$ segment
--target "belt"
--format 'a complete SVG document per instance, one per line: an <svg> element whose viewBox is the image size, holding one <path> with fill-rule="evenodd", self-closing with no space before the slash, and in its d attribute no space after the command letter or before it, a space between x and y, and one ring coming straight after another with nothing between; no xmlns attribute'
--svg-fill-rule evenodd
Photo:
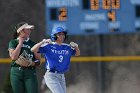
<svg viewBox="0 0 140 93"><path fill-rule="evenodd" d="M55 73L62 74L64 73L59 71L53 70L47 70L47 72Z"/></svg>
<svg viewBox="0 0 140 93"><path fill-rule="evenodd" d="M27 67L19 66L18 68L18 66L16 67L20 70L27 70L25 69L32 70L36 68L32 66L33 67Z"/></svg>

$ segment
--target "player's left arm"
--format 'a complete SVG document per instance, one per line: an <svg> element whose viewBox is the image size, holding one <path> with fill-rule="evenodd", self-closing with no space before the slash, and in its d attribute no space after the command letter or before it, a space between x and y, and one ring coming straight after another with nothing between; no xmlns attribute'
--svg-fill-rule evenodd
<svg viewBox="0 0 140 93"><path fill-rule="evenodd" d="M36 66L41 64L41 54L39 53L34 52L36 60L34 62Z"/></svg>
<svg viewBox="0 0 140 93"><path fill-rule="evenodd" d="M36 52L34 52L35 58L39 60L41 59L41 54Z"/></svg>
<svg viewBox="0 0 140 93"><path fill-rule="evenodd" d="M41 64L41 54L36 52L33 52L34 54L35 59L33 61L31 65L32 66L37 66Z"/></svg>
<svg viewBox="0 0 140 93"><path fill-rule="evenodd" d="M30 66L37 66L41 64L41 61L40 63L41 59L41 54L39 53L34 52L35 59Z"/></svg>
<svg viewBox="0 0 140 93"><path fill-rule="evenodd" d="M80 51L79 47L75 47L75 52L76 50L75 56L79 56L80 55Z"/></svg>
<svg viewBox="0 0 140 93"><path fill-rule="evenodd" d="M77 43L73 42L70 42L70 46L74 48L75 48L76 54L75 52L75 56L79 56L80 54L80 50Z"/></svg>

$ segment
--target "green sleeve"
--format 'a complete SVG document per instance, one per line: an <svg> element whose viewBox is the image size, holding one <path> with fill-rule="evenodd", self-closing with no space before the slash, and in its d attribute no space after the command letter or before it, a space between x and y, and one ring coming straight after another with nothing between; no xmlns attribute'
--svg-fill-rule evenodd
<svg viewBox="0 0 140 93"><path fill-rule="evenodd" d="M8 49L15 49L17 45L17 41L16 40L12 40L9 42L9 46Z"/></svg>

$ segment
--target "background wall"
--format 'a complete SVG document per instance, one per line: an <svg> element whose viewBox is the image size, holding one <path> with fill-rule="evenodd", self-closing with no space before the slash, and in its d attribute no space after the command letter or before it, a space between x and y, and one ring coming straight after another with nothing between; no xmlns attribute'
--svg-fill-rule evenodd
<svg viewBox="0 0 140 93"><path fill-rule="evenodd" d="M82 63L84 62L75 63L77 62L72 62L70 70L66 75L67 85L67 89L68 93L96 93L101 90L102 88L104 93L140 93L140 87L139 89L140 83L140 74L139 69L140 71L140 65L139 61L132 61L122 62L115 61L111 62L90 62ZM7 49L9 40L13 37L12 36L13 30L15 25L21 21L25 21L31 24L35 25L35 29L32 33L31 38L37 42L43 39L44 38L48 37L45 32L45 5L44 0L0 0L0 22L1 20L0 29L0 58L9 58ZM106 56L121 56L126 55L124 56L133 55L140 55L140 36L139 32L134 34L130 34L110 35L98 36L94 35L86 36L69 36L69 40L66 42L74 41L78 43L81 51L81 56L97 56L101 55ZM7 89L8 89L9 85L4 81L7 81L8 74L10 69L10 64L2 64L1 62L0 67L0 82L1 80L0 89L1 91ZM43 76L45 72L44 68L44 64L41 65L41 66L37 68L39 87L40 88ZM103 67L101 72L102 78L101 78L103 86L99 86L100 82L99 73L100 75L99 66ZM103 49L101 54L99 53L101 48ZM46 88L47 89L47 93L49 93L48 89ZM11 92L5 92L8 93L13 93Z"/></svg>

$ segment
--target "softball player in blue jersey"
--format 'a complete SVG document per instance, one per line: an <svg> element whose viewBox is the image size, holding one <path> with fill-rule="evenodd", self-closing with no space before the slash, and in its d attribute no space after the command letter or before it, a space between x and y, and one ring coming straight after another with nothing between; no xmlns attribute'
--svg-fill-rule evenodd
<svg viewBox="0 0 140 93"><path fill-rule="evenodd" d="M51 40L49 39L44 39L40 42L36 44L36 45L32 47L31 51L35 52L42 53L45 55L46 61L46 70L47 70L44 76L44 77L46 84L50 90L54 93L66 93L66 86L64 73L67 71L68 71L70 63L70 58L73 56L78 56L80 55L80 51L77 44L73 42L69 43L71 44L62 43L66 40L67 36L67 32L61 27L57 27L53 29L51 35Z"/></svg>

